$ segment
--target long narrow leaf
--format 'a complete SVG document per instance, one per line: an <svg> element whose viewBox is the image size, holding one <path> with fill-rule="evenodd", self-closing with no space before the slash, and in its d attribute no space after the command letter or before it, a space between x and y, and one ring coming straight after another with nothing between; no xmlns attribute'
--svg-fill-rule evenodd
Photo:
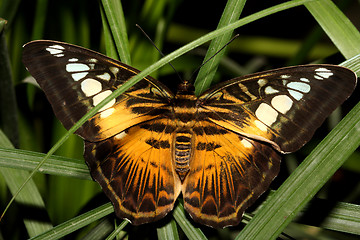
<svg viewBox="0 0 360 240"><path fill-rule="evenodd" d="M115 0L102 0L104 11L108 21L109 25L117 50L120 57L121 61L127 64L131 64L131 60L130 55L129 46L126 28L125 19L122 8L121 1Z"/></svg>
<svg viewBox="0 0 360 240"><path fill-rule="evenodd" d="M307 8L313 16L343 55L347 58L351 58L360 53L360 33L356 28L350 21L338 8L331 0L321 0L305 4Z"/></svg>
<svg viewBox="0 0 360 240"><path fill-rule="evenodd" d="M113 206L109 203L101 206L72 219L57 226L33 238L30 239L35 240L40 240L45 239L43 240L52 239L58 239L67 235L68 234L73 232L109 214L113 212Z"/></svg>
<svg viewBox="0 0 360 240"><path fill-rule="evenodd" d="M195 83L196 95L198 95L210 87L213 78L215 74L222 57L225 53L225 48L221 52L217 52L229 42L233 31L230 31L212 40L206 55L205 57L205 61L211 58L211 60L204 65L200 70L196 79ZM219 28L223 27L238 20L245 4L246 0L229 0L226 5L221 18L219 22L218 27Z"/></svg>

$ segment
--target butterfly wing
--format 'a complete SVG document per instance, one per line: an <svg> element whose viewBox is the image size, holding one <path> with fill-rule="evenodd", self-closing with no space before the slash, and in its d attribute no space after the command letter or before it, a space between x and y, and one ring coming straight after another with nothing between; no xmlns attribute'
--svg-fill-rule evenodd
<svg viewBox="0 0 360 240"><path fill-rule="evenodd" d="M161 83L148 76L136 84L124 93L110 102L75 132L85 139L85 148L84 157L90 169L91 175L101 186L114 205L115 211L119 217L126 218L136 224L154 221L163 217L171 210L180 191L180 184L177 176L174 172L171 159L171 149L167 143L172 140L172 134L170 130L156 131L149 126L158 125L161 120L160 116L170 111L169 103L173 97L172 93ZM119 87L139 71L124 64L95 52L69 44L51 41L35 41L24 45L23 60L25 65L44 91L57 117L64 125L68 129L93 107Z"/></svg>
<svg viewBox="0 0 360 240"><path fill-rule="evenodd" d="M181 190L181 184L172 164L171 144L173 137L173 129L169 119L157 119L134 126L108 139L94 143L86 141L84 155L93 177L101 186L108 197L113 203L117 216L123 218L127 219L136 225L154 221L160 219L173 209L174 203Z"/></svg>
<svg viewBox="0 0 360 240"><path fill-rule="evenodd" d="M225 82L211 89L200 96L199 101L199 112L206 115L212 122L247 137L271 143L277 150L283 153L296 151L311 139L315 131L332 111L348 98L356 86L356 75L348 69L342 67L330 65L305 65L274 70L238 78Z"/></svg>
<svg viewBox="0 0 360 240"><path fill-rule="evenodd" d="M67 129L73 126L82 116L108 96L125 82L138 73L139 71L122 63L95 52L76 46L60 42L40 40L25 44L23 52L23 61L28 70L36 80L44 91L57 117ZM111 101L77 130L77 134L89 141L98 141L103 140L141 122L153 119L158 115L169 110L169 101L174 95L162 84L149 76L143 79L117 98Z"/></svg>
<svg viewBox="0 0 360 240"><path fill-rule="evenodd" d="M184 206L194 220L203 224L217 228L235 225L239 224L243 213L269 186L271 182L279 172L280 164L280 154L269 145L249 139L215 124L209 121L200 121L194 128L194 154L193 159L190 163L190 170L183 184L182 190L184 198Z"/></svg>

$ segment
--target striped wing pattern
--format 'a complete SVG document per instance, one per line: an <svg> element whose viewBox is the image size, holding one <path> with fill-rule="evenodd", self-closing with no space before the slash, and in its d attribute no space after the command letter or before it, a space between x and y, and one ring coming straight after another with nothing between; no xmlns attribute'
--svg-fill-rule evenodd
<svg viewBox="0 0 360 240"><path fill-rule="evenodd" d="M356 75L348 69L331 65L307 65L274 70L233 79L215 86L198 97L194 95L192 85L185 81L175 95L162 84L149 76L143 79L117 98L111 101L75 132L84 139L85 145L84 157L89 167L91 175L100 185L113 204L118 217L127 219L136 225L159 220L172 210L179 193L183 195L185 209L195 221L216 228L237 225L240 221L243 213L269 186L272 180L278 173L280 165L280 153L294 152L305 144L328 115L351 94L356 84ZM68 129L86 113L139 71L120 62L86 49L65 43L40 40L24 45L23 62L44 91L60 121Z"/></svg>
<svg viewBox="0 0 360 240"><path fill-rule="evenodd" d="M176 199L181 190L180 182L171 161L172 156L171 149L171 144L174 133L171 130L171 124L170 120L164 119L157 119L134 126L112 137L99 142L93 142L85 141L85 152L84 154L92 176L102 187L105 193L112 202L114 206L117 216L127 219L136 225L157 220L164 217L168 212L172 210ZM162 125L165 128L154 131L150 126Z"/></svg>
<svg viewBox="0 0 360 240"><path fill-rule="evenodd" d="M278 174L280 167L280 154L270 146L250 139L228 130L209 121L199 121L194 127L194 160L190 162L190 170L184 182L182 190L184 201L184 207L194 220L206 225L216 227L222 227L236 225L240 222L244 210L252 204L269 186L272 181Z"/></svg>

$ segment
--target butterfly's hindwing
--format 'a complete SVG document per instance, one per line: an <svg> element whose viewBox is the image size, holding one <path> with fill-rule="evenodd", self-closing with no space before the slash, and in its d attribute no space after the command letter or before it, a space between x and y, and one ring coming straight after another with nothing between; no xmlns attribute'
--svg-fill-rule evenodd
<svg viewBox="0 0 360 240"><path fill-rule="evenodd" d="M73 126L82 116L108 96L125 82L138 73L139 71L122 63L95 52L83 48L68 44L51 41L35 41L25 46L23 54L23 60L28 70L34 77L44 91L57 117L67 129ZM97 141L105 139L138 123L155 118L160 112L167 111L169 102L173 95L163 84L148 76L130 88L127 92L112 100L75 132L88 141Z"/></svg>
<svg viewBox="0 0 360 240"><path fill-rule="evenodd" d="M245 138L240 135L225 129L211 122L205 121L200 121L194 127L194 150L193 161L190 162L190 170L184 182L182 190L184 198L184 207L196 221L217 228L238 224L245 209L253 203L269 186L272 180L278 174L280 166L280 155L270 146Z"/></svg>
<svg viewBox="0 0 360 240"><path fill-rule="evenodd" d="M219 125L243 135L255 139L271 143L278 150L284 153L296 151L307 142L329 114L351 94L356 84L356 75L348 69L331 65L305 65L303 66L284 68L233 79L216 86L205 93L199 99L200 111L208 116L210 120Z"/></svg>
<svg viewBox="0 0 360 240"><path fill-rule="evenodd" d="M101 186L114 205L117 216L128 219L136 225L157 220L165 216L168 212L172 210L176 199L180 192L180 180L175 172L172 160L171 145L173 137L173 129L171 120L161 119L157 119L149 122L137 125L110 138L99 142L93 143L86 141L84 156L90 169L91 175ZM161 131L152 129L152 126L165 126Z"/></svg>

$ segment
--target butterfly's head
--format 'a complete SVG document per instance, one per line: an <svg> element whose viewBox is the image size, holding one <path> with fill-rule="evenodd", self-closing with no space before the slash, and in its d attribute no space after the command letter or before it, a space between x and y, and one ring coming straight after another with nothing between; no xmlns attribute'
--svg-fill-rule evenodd
<svg viewBox="0 0 360 240"><path fill-rule="evenodd" d="M182 93L186 92L187 93L191 93L193 94L195 90L194 86L193 85L193 84L186 80L184 81L178 85L178 93Z"/></svg>

